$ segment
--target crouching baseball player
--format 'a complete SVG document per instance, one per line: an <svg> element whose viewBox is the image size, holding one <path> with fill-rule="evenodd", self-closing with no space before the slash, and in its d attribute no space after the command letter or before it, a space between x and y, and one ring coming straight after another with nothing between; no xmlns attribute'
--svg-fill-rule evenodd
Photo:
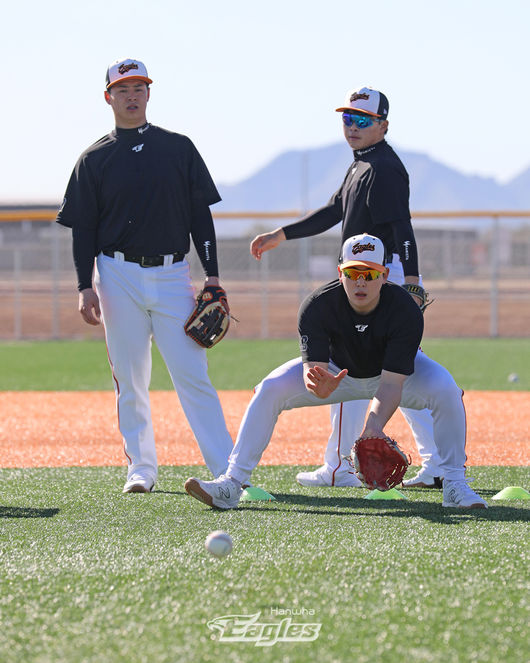
<svg viewBox="0 0 530 663"><path fill-rule="evenodd" d="M343 244L338 279L320 287L307 297L300 308L298 326L301 355L272 371L258 386L244 416L226 473L212 482L191 478L185 482L185 489L193 497L213 507L228 509L237 507L242 491L269 442L279 414L287 409L365 399L371 399L362 437L383 437L385 426L399 405L418 410L427 408L432 412L434 437L443 471L443 507L487 508L486 502L469 487L465 477L465 461L466 419L461 390L447 370L418 350L424 328L422 313L408 293L400 286L388 282L388 270L384 265L384 245L378 237L364 234L350 237Z"/></svg>

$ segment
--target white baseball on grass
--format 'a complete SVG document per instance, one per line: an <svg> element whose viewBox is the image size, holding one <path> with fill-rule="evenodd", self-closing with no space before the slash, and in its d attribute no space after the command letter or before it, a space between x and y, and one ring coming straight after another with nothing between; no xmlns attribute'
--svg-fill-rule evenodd
<svg viewBox="0 0 530 663"><path fill-rule="evenodd" d="M519 381L519 377L517 373L510 373L508 377L508 381L513 383Z"/></svg>
<svg viewBox="0 0 530 663"><path fill-rule="evenodd" d="M221 530L217 530L210 533L206 539L205 544L206 549L214 556L218 558L222 558L228 555L232 551L233 543L231 536L228 533Z"/></svg>

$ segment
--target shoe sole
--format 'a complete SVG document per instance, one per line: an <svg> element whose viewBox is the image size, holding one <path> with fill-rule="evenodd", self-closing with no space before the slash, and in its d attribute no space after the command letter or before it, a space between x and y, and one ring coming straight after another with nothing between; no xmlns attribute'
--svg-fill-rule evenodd
<svg viewBox="0 0 530 663"><path fill-rule="evenodd" d="M468 509L477 508L484 508L482 509L488 508L487 505L481 502L470 504L472 505L461 505L453 503L447 503L443 502L442 505L443 507L450 508Z"/></svg>
<svg viewBox="0 0 530 663"><path fill-rule="evenodd" d="M218 506L213 503L213 497L208 493L202 489L198 481L194 479L188 479L185 483L184 487L187 493L192 497L214 509L227 510L233 507L222 507Z"/></svg>
<svg viewBox="0 0 530 663"><path fill-rule="evenodd" d="M327 483L323 483L311 482L311 480L307 481L303 479L301 480L296 476L296 482L300 485L304 487L362 487L362 483L344 483L339 480L339 482L331 483L333 484Z"/></svg>
<svg viewBox="0 0 530 663"><path fill-rule="evenodd" d="M402 485L405 488L419 488L438 489L442 489L443 487L442 479L435 477L435 484L427 484L423 482L415 483L407 483L403 482Z"/></svg>
<svg viewBox="0 0 530 663"><path fill-rule="evenodd" d="M199 484L197 480L193 479L189 479L185 482L184 487L186 491L190 496L207 505L214 508L213 500L212 496L202 489Z"/></svg>
<svg viewBox="0 0 530 663"><path fill-rule="evenodd" d="M124 494L135 493L150 493L152 490L152 488L148 488L143 485L137 484L136 484L127 489L124 489L123 492Z"/></svg>

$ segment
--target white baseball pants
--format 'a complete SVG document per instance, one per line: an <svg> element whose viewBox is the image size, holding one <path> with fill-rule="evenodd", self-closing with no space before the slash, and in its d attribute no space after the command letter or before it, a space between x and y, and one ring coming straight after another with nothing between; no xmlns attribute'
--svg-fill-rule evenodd
<svg viewBox="0 0 530 663"><path fill-rule="evenodd" d="M373 398L380 381L380 376L364 379L345 377L334 392L327 399L320 399L306 389L303 378L303 365L301 357L287 362L270 373L257 387L243 418L234 449L230 457L227 474L243 483L248 482L251 474L269 443L279 414L284 410ZM465 463L466 417L462 397L463 393L447 370L420 351L416 356L414 373L405 380L402 395L401 406L417 410L429 409L432 413L434 439L440 459L440 474L451 481L465 478ZM336 374L341 370L330 362L330 370Z"/></svg>
<svg viewBox="0 0 530 663"><path fill-rule="evenodd" d="M118 420L128 464L128 479L137 474L156 481L158 468L149 398L152 360L150 339L154 339L166 364L181 404L208 468L215 477L224 472L233 447L217 394L208 377L206 352L185 334L182 326L196 305L187 260L170 265L169 258L163 266L143 268L138 264L124 261L123 254L116 252L114 258L100 254L97 259L95 285L100 301L108 351L117 400Z"/></svg>
<svg viewBox="0 0 530 663"><path fill-rule="evenodd" d="M350 472L351 468L347 461L343 460L344 456L348 456L354 441L358 438L363 429L369 402L365 401L350 401L332 405L330 413L332 430L325 450L324 461L331 471L333 476L346 472ZM439 468L440 460L433 436L433 422L431 414L428 410L417 410L400 407L401 413L410 427L422 460L422 466L431 477L443 476ZM394 254L392 262L387 264L389 271L388 281L399 284L404 283L403 267L398 254Z"/></svg>

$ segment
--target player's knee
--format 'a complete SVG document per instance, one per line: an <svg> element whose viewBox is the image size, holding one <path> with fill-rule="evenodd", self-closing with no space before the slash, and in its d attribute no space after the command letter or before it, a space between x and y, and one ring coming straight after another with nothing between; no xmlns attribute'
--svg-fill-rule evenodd
<svg viewBox="0 0 530 663"><path fill-rule="evenodd" d="M279 410L283 409L282 403L284 403L286 395L287 395L285 382L279 377L270 375L263 379L261 383L256 388L255 393L261 402L267 402L274 405Z"/></svg>
<svg viewBox="0 0 530 663"><path fill-rule="evenodd" d="M433 387L436 393L436 398L443 402L460 401L462 398L463 391L456 383L452 377L448 374L448 378L437 382Z"/></svg>

